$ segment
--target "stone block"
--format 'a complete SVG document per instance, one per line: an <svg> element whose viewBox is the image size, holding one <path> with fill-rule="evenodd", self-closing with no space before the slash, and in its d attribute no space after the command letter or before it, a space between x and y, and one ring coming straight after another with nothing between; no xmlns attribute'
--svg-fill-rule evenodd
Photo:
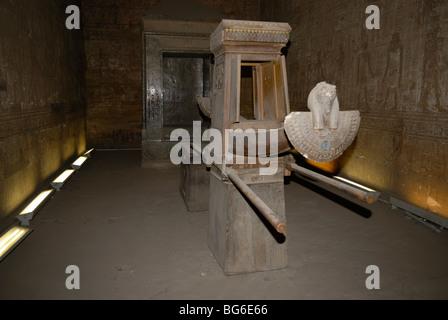
<svg viewBox="0 0 448 320"><path fill-rule="evenodd" d="M287 247L286 234L279 234L251 204L239 190L229 181L223 181L216 167L212 167L210 182L209 222L208 244L218 263L226 275L233 275L282 269L287 267ZM246 183L277 214L279 218L285 221L284 189L283 175L277 177L277 181L271 179L267 180L262 179L255 182L250 181L253 174L248 174ZM241 174L242 179L246 179L245 175Z"/></svg>
<svg viewBox="0 0 448 320"><path fill-rule="evenodd" d="M204 164L181 164L181 177L180 192L187 208L188 212L200 212L209 210L210 176L210 169Z"/></svg>

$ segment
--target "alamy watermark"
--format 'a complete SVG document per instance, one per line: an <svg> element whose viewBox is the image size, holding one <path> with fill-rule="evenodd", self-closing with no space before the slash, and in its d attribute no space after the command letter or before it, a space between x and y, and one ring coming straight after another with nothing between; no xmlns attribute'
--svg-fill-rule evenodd
<svg viewBox="0 0 448 320"><path fill-rule="evenodd" d="M369 265L366 269L366 274L370 274L367 278L365 282L366 288L369 290L375 289L378 290L380 289L380 270L378 266L374 265Z"/></svg>
<svg viewBox="0 0 448 320"><path fill-rule="evenodd" d="M190 133L185 129L180 128L173 130L170 136L170 141L180 141L170 150L170 159L173 164L199 164L204 163L208 165L215 164L247 164L252 165L259 164L260 175L273 175L277 172L278 166L278 131L274 129L248 129L244 130L240 129L226 129L224 133L224 140L220 130L212 128L206 130L202 133L200 121L193 121L193 137L190 137ZM202 142L210 142L205 146L202 150Z"/></svg>
<svg viewBox="0 0 448 320"><path fill-rule="evenodd" d="M69 291L74 289L79 290L80 288L80 270L78 266L74 265L69 265L68 267L67 265L65 272L66 274L70 274L67 278L65 282L66 287Z"/></svg>
<svg viewBox="0 0 448 320"><path fill-rule="evenodd" d="M66 14L70 14L66 19L65 23L66 27L66 28L70 30L75 29L79 30L80 28L80 10L78 6L74 5L68 5L66 9Z"/></svg>
<svg viewBox="0 0 448 320"><path fill-rule="evenodd" d="M365 12L366 14L370 14L368 18L366 20L365 25L368 30L376 29L379 30L380 28L380 10L378 6L374 5L370 5L366 8Z"/></svg>
<svg viewBox="0 0 448 320"><path fill-rule="evenodd" d="M67 29L71 30L75 29L80 30L80 10L78 6L74 5L70 5L66 7L66 14L70 14L66 19L65 25ZM366 19L365 24L366 28L370 30L375 29L380 29L380 8L376 5L368 5L365 11L366 14L369 14L369 17Z"/></svg>

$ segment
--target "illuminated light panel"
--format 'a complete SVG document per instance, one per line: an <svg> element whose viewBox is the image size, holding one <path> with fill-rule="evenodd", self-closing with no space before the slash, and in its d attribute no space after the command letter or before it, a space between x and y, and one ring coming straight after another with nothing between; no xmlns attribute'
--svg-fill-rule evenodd
<svg viewBox="0 0 448 320"><path fill-rule="evenodd" d="M83 164L88 158L84 156L79 157L74 163L72 163L71 167L76 170L80 169Z"/></svg>
<svg viewBox="0 0 448 320"><path fill-rule="evenodd" d="M84 156L90 158L92 154L95 149L93 148L84 153Z"/></svg>
<svg viewBox="0 0 448 320"><path fill-rule="evenodd" d="M54 188L58 191L60 191L60 190L64 184L68 179L75 171L74 169L70 169L66 170L51 183L52 187Z"/></svg>
<svg viewBox="0 0 448 320"><path fill-rule="evenodd" d="M55 190L48 190L41 193L20 213L22 214L20 215L34 212L37 207L46 199L48 198L48 196Z"/></svg>
<svg viewBox="0 0 448 320"><path fill-rule="evenodd" d="M377 191L370 188L364 186L357 183L341 177L335 176L333 177L335 178L342 181L350 184L357 187L365 190L371 192L377 192Z"/></svg>
<svg viewBox="0 0 448 320"><path fill-rule="evenodd" d="M31 220L36 212L39 206L46 200L47 200L54 191L55 190L49 190L42 192L17 216L17 218L21 223L23 225L29 225L29 220Z"/></svg>
<svg viewBox="0 0 448 320"><path fill-rule="evenodd" d="M32 229L21 227L14 226L16 227L12 227L0 237L0 261L4 259L26 236L32 231Z"/></svg>
<svg viewBox="0 0 448 320"><path fill-rule="evenodd" d="M52 182L56 183L62 183L66 181L74 172L76 170L71 169L67 169L69 170L66 170Z"/></svg>

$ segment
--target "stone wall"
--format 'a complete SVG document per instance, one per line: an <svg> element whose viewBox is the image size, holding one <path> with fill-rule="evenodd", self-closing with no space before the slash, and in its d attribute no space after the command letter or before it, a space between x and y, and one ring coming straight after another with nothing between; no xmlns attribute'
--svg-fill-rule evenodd
<svg viewBox="0 0 448 320"><path fill-rule="evenodd" d="M84 67L82 33L78 30L69 31L65 26L65 21L68 16L64 11L69 4L76 4L78 1L43 0L31 2L27 0L1 0L0 5L0 224L7 221L13 212L22 206L25 200L36 193L51 176L57 173L68 160L84 151L86 147L86 133L83 73Z"/></svg>
<svg viewBox="0 0 448 320"><path fill-rule="evenodd" d="M87 63L86 79L88 115L87 121L88 143L98 148L140 148L142 143L142 112L143 108L142 87L142 46L141 13L163 2L159 0L134 0L130 1L112 0L84 0L83 5L83 25ZM230 1L226 0L197 0L202 3L230 18L240 19L259 20L259 0Z"/></svg>
<svg viewBox="0 0 448 320"><path fill-rule="evenodd" d="M315 1L293 0L279 1L261 0L261 16L263 20L282 21L289 22L293 29L287 55L287 65L291 105L293 110L306 110L306 102L309 91L321 80L336 84L342 110L360 109L362 118L361 126L357 139L340 160L341 175L386 192L413 204L448 218L448 91L448 61L446 57L448 50L448 2L433 0L359 1L347 0L338 1L328 0ZM380 30L369 30L365 27L366 7L372 3L380 8Z"/></svg>

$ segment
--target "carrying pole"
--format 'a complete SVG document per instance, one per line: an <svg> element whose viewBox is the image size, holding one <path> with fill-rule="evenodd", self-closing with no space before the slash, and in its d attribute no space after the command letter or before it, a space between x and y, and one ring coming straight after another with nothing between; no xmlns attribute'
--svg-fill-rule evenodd
<svg viewBox="0 0 448 320"><path fill-rule="evenodd" d="M268 205L259 197L254 193L246 183L245 184L232 168L226 168L226 174L232 182L250 201L260 212L275 229L278 233L284 233L286 230L286 225Z"/></svg>
<svg viewBox="0 0 448 320"><path fill-rule="evenodd" d="M371 192L365 191L343 183L320 174L310 170L297 165L296 163L286 162L286 169L299 173L323 183L336 188L350 195L351 196L368 203L371 204L375 201L375 196Z"/></svg>

